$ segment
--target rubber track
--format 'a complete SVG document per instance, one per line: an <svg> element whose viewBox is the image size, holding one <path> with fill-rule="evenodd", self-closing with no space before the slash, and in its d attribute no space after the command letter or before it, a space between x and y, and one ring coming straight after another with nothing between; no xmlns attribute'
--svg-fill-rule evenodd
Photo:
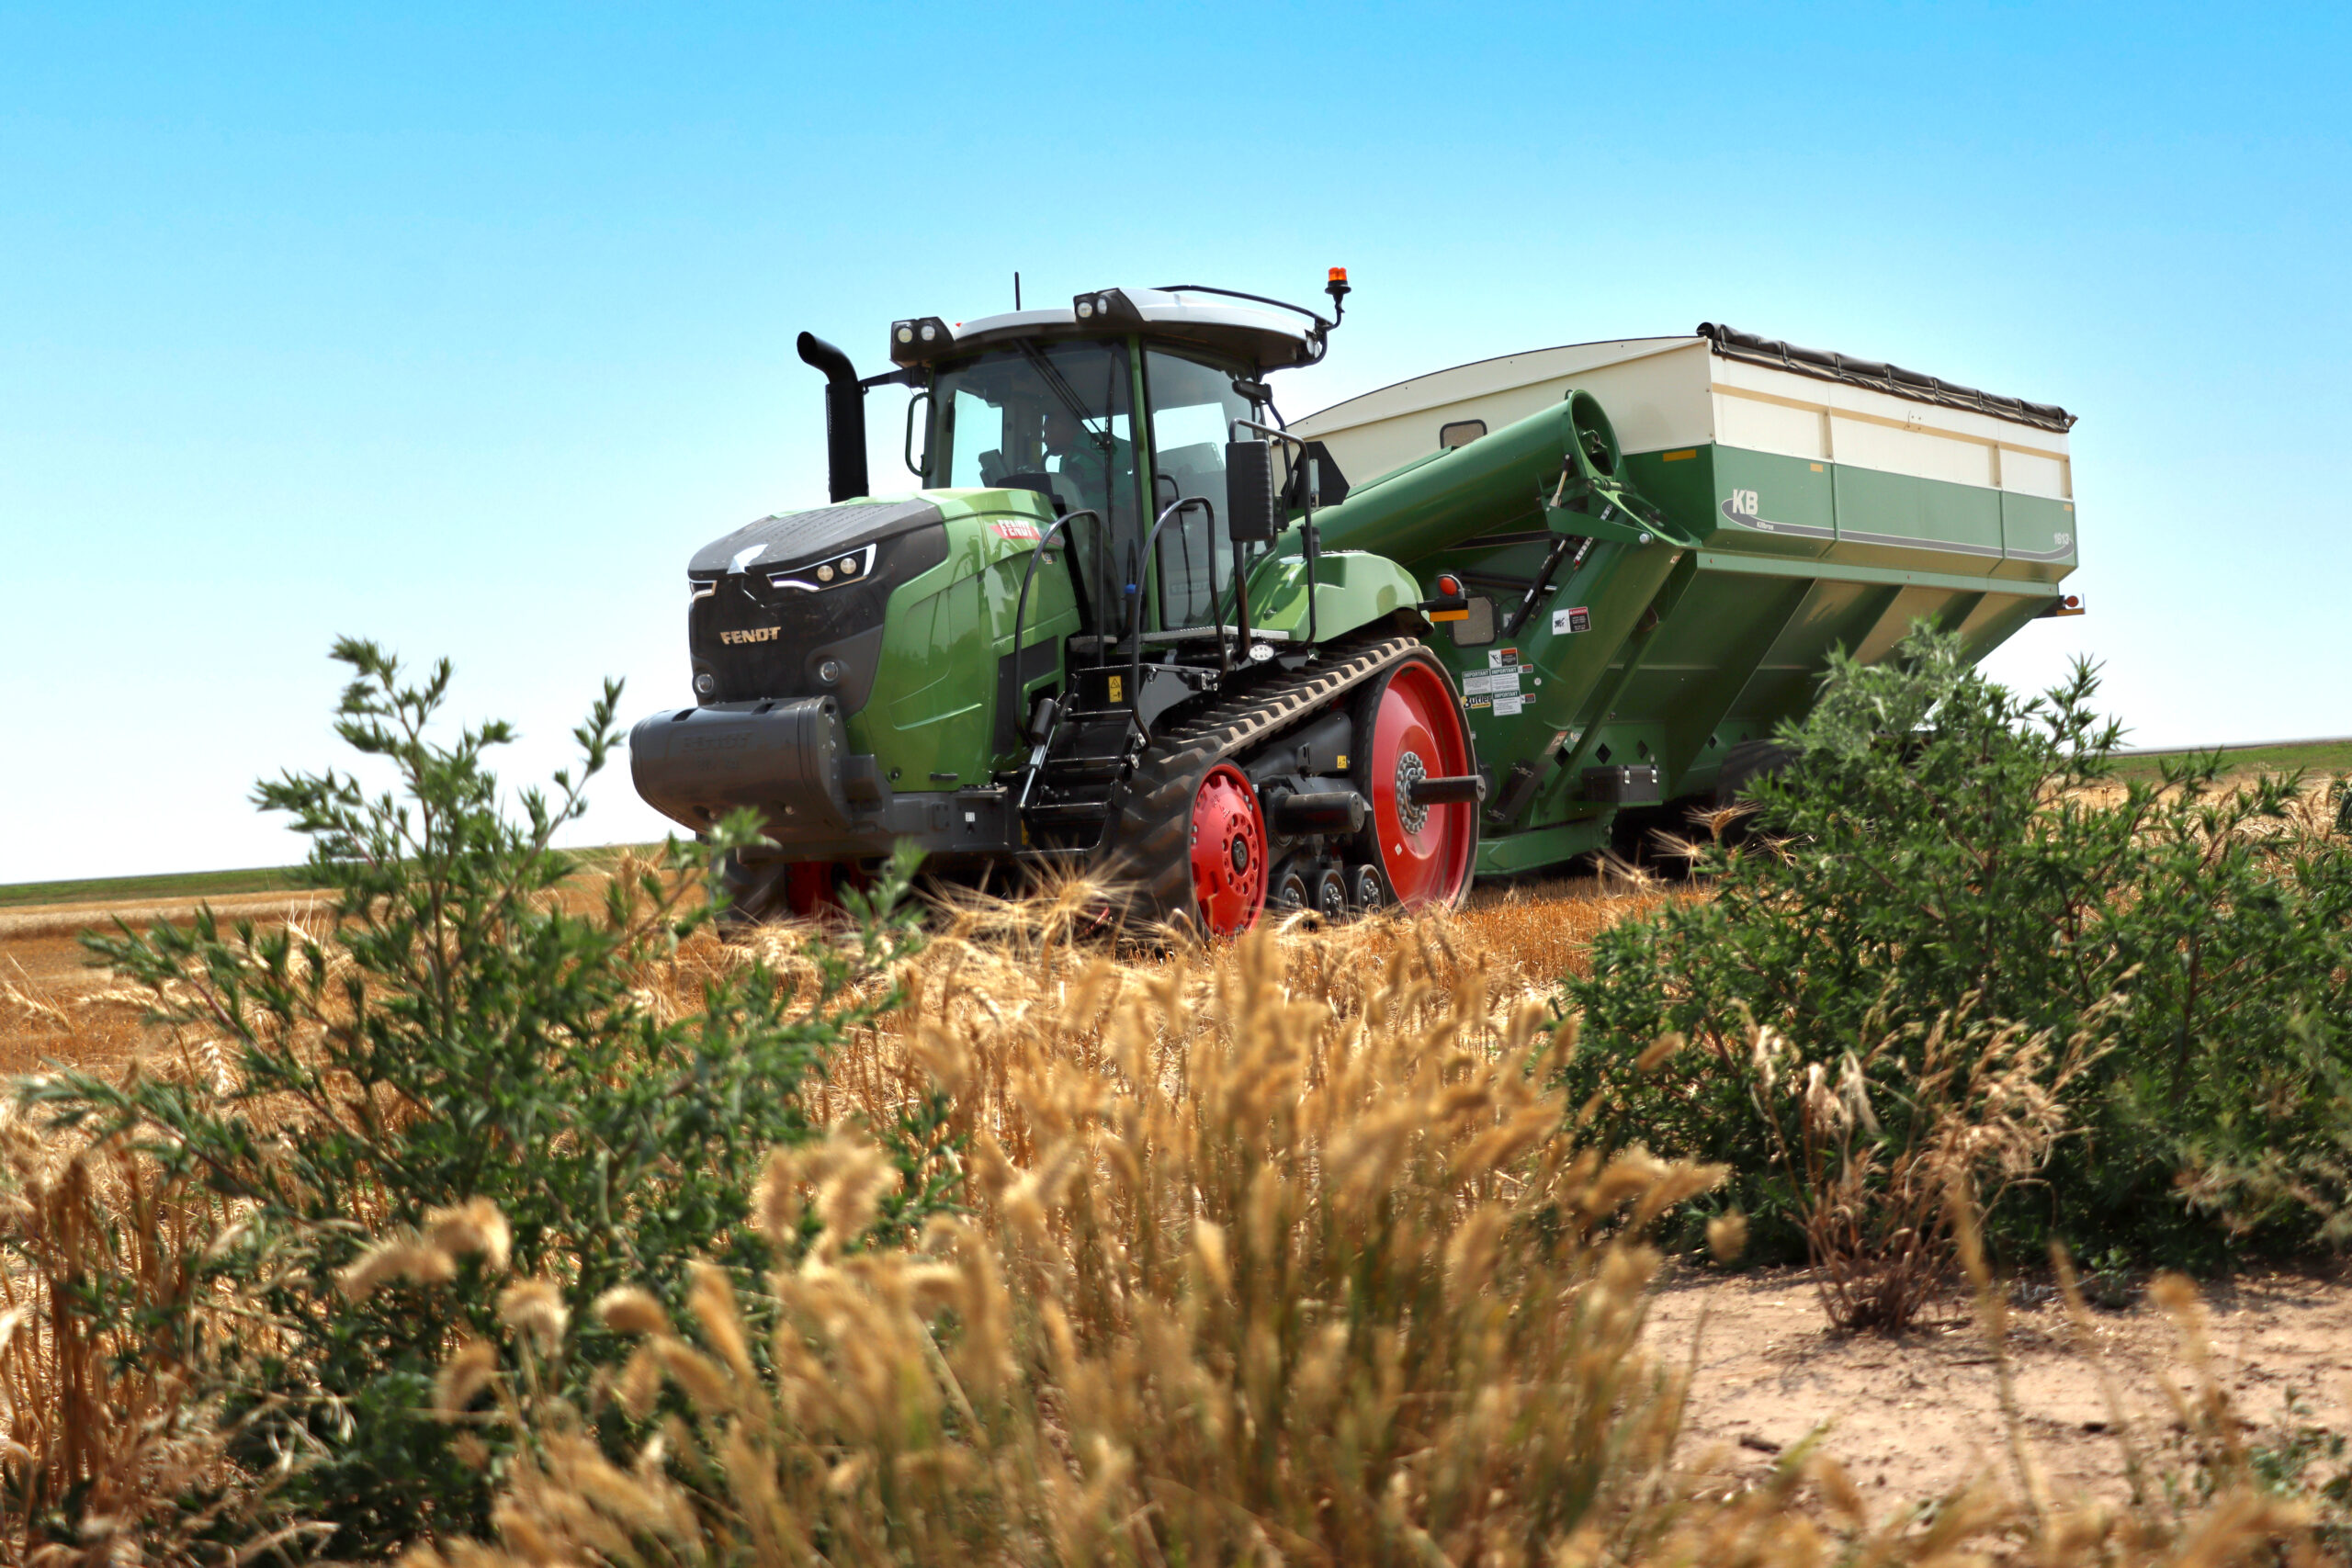
<svg viewBox="0 0 2352 1568"><path fill-rule="evenodd" d="M1126 897L1125 918L1131 922L1155 924L1192 919L1193 898L1190 855L1190 807L1205 773L1327 706L1340 695L1399 663L1425 646L1414 636L1373 634L1334 642L1318 666L1232 694L1182 717L1151 739L1119 794L1112 823L1096 857L1097 867L1118 879Z"/></svg>

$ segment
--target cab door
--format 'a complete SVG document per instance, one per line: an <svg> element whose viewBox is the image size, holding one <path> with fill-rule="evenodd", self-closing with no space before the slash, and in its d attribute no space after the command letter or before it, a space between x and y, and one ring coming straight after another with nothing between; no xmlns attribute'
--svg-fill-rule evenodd
<svg viewBox="0 0 2352 1568"><path fill-rule="evenodd" d="M1148 346L1142 356L1150 438L1150 518L1155 520L1178 501L1200 498L1211 506L1192 508L1161 528L1152 576L1155 619L1161 628L1208 626L1221 608L1229 619L1233 556L1223 516L1226 500L1225 449L1234 420L1250 417L1250 405L1233 387L1237 367L1186 352Z"/></svg>

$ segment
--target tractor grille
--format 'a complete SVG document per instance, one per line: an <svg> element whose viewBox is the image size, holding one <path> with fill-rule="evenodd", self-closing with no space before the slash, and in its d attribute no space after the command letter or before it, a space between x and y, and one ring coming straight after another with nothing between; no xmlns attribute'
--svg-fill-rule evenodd
<svg viewBox="0 0 2352 1568"><path fill-rule="evenodd" d="M689 645L700 702L710 703L833 695L845 715L860 711L870 694L880 655L887 600L893 588L946 559L945 528L935 521L876 539L871 528L855 527L893 508L829 508L851 526L823 530L836 537L808 537L815 530L794 529L793 558L753 559L745 569L710 578L695 573L696 594L689 614ZM844 558L856 558L862 569L854 580L809 588L786 584L814 582L817 565ZM839 678L828 684L819 673L829 659L842 666ZM702 690L704 675L711 676L711 690Z"/></svg>

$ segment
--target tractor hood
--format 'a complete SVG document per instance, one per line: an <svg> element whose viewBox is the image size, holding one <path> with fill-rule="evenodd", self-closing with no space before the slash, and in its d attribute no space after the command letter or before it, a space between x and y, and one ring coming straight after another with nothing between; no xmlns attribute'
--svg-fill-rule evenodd
<svg viewBox="0 0 2352 1568"><path fill-rule="evenodd" d="M702 583L733 573L764 570L786 577L800 576L797 569L806 568L812 580L816 568L868 545L943 525L943 514L934 504L920 499L841 504L804 512L769 515L701 547L689 563L688 577Z"/></svg>

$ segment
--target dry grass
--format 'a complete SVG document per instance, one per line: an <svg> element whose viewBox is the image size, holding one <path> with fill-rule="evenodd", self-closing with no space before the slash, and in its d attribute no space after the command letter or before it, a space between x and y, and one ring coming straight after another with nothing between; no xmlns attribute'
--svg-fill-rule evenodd
<svg viewBox="0 0 2352 1568"><path fill-rule="evenodd" d="M0 1123L0 1173L6 1180L0 1213L13 1257L0 1274L0 1543L14 1560L56 1568L144 1561L165 1563L205 1560L198 1542L229 1510L257 1499L267 1484L226 1462L232 1432L220 1419L203 1372L224 1345L251 1333L261 1314L255 1303L201 1284L198 1259L229 1223L221 1207L186 1189L157 1184L148 1163L118 1148L88 1147L40 1135L12 1111Z"/></svg>
<svg viewBox="0 0 2352 1568"><path fill-rule="evenodd" d="M1930 1504L1874 1516L1826 1452L1803 1447L1758 1484L1725 1485L1703 1457L1679 1451L1683 1371L1645 1359L1637 1343L1656 1255L1641 1240L1645 1222L1708 1184L1712 1173L1633 1156L1605 1162L1561 1134L1573 1112L1544 1089L1546 1063L1573 1042L1526 993L1525 976L1452 922L1271 931L1232 948L1126 963L1065 938L1086 907L1076 896L1058 908L969 907L909 974L910 1005L836 1063L827 1145L774 1161L759 1201L775 1237L790 1242L808 1212L822 1219L816 1245L759 1281L704 1274L689 1325L670 1324L630 1297L608 1303L607 1322L642 1340L607 1397L650 1414L666 1386L676 1404L626 1468L586 1440L583 1413L534 1398L531 1360L469 1368L535 1444L503 1505L500 1545L449 1542L416 1553L418 1565L567 1562L2231 1562L2295 1539L2301 1517L2215 1448L2210 1506L2145 1496L2125 1508L2050 1498L2027 1467L2008 1487L1984 1476ZM953 1095L977 1193L969 1220L935 1225L915 1254L859 1252L854 1240L895 1176L856 1128L938 1087ZM2209 1381L2183 1410L2208 1434L2234 1420Z"/></svg>
<svg viewBox="0 0 2352 1568"><path fill-rule="evenodd" d="M1450 926L1499 968L1544 987L1563 975L1587 972L1590 942L1599 931L1621 919L1649 915L1668 898L1697 897L1687 886L1667 885L1637 874L1603 881L1589 877L1528 879L1476 887L1466 906L1451 918Z"/></svg>
<svg viewBox="0 0 2352 1568"><path fill-rule="evenodd" d="M1874 1517L1825 1453L1801 1448L1758 1484L1733 1484L1679 1445L1684 1371L1641 1353L1652 1218L1710 1183L1710 1171L1580 1149L1547 1068L1574 1039L1534 994L1598 928L1665 895L1504 891L1444 921L1385 920L1328 932L1299 924L1218 950L1123 955L1080 939L1094 897L1080 886L1045 902L962 904L900 974L910 1000L838 1055L809 1100L830 1140L772 1161L758 1205L775 1238L818 1237L762 1280L703 1273L685 1324L624 1292L604 1303L605 1323L640 1346L599 1397L649 1419L634 1459L617 1465L587 1434L586 1416L537 1392L569 1330L533 1280L505 1288L513 1350L454 1345L437 1397L453 1421L510 1424L530 1439L506 1479L499 1542L420 1545L417 1562L2231 1562L2296 1537L2296 1511L2251 1489L2211 1381L2181 1404L2222 1479L2211 1506L2101 1507L2043 1496L2024 1462L2007 1486L1984 1477L1928 1506ZM74 1282L114 1279L160 1305L187 1288L165 1259L234 1220L183 1195L143 1192L135 1159L49 1144L11 1126L12 1235L35 1271L9 1279L0 1357L13 1538L53 1564L122 1561L135 1539L149 1561L214 1561L174 1496L228 1480L216 1432L170 1348L77 1340ZM860 1250L858 1239L897 1175L865 1136L915 1099L949 1095L971 1207L908 1252ZM77 1055L127 1016L121 996L66 998L19 978L0 998L9 1034L47 1055ZM647 1004L677 1012L745 953L699 938L643 978ZM237 1302L186 1314L200 1333L236 1331ZM802 932L768 931L761 944L789 975ZM414 1252L449 1238L394 1238Z"/></svg>

